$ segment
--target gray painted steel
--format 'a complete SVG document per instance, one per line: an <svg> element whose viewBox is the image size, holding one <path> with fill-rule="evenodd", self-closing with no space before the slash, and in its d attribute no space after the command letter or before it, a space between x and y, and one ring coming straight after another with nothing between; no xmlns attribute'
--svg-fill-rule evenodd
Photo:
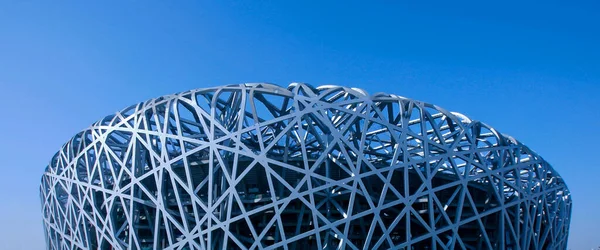
<svg viewBox="0 0 600 250"><path fill-rule="evenodd" d="M571 209L570 193L558 173L538 155L524 145L484 124L429 104L394 95L380 93L369 95L359 89L330 86L313 87L303 84L292 84L287 88L269 84L243 84L188 91L143 102L103 119L76 135L53 157L42 178L40 197L48 249L426 249L566 249Z"/></svg>

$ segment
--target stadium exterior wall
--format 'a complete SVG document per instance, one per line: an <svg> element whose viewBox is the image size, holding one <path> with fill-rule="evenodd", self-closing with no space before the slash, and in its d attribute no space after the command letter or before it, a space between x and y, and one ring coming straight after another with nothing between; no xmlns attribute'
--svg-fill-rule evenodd
<svg viewBox="0 0 600 250"><path fill-rule="evenodd" d="M410 249L566 249L571 211L570 193L560 175L545 161L528 147L482 123L429 104L394 95L381 93L370 95L360 89L335 86L315 87L294 83L284 88L269 83L233 85L195 90L165 96L134 105L104 118L76 135L53 157L42 178L40 192L47 249Z"/></svg>

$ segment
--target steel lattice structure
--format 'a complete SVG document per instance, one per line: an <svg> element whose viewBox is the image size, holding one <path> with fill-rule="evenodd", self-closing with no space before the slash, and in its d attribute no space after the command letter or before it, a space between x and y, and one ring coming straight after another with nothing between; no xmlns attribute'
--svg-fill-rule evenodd
<svg viewBox="0 0 600 250"><path fill-rule="evenodd" d="M398 249L566 249L571 209L570 193L558 173L538 155L524 145L484 124L429 104L390 94L369 95L360 89L331 86L312 87L305 84L292 84L287 88L269 84L243 84L189 91L142 102L101 120L75 136L53 157L42 178L41 198L47 245L49 249Z"/></svg>

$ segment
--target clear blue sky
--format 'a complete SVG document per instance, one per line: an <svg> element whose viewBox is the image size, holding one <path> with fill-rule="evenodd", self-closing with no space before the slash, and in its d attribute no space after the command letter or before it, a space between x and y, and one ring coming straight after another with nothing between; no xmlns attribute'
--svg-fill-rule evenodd
<svg viewBox="0 0 600 250"><path fill-rule="evenodd" d="M45 166L51 157L70 137L102 117L134 103L162 95L196 88L244 82L269 82L285 85L294 81L321 84L336 84L363 88L372 93L383 91L433 103L452 111L458 111L516 137L551 162L566 180L572 192L574 203L570 242L571 249L587 249L600 246L600 166L598 159L600 112L600 6L590 3L569 4L565 1L540 5L511 2L500 4L465 3L402 4L385 1L378 3L336 2L299 4L288 1L235 2L205 1L91 1L29 1L5 0L0 3L0 106L3 110L0 120L0 240L3 249L42 249L44 244L38 190L38 185Z"/></svg>

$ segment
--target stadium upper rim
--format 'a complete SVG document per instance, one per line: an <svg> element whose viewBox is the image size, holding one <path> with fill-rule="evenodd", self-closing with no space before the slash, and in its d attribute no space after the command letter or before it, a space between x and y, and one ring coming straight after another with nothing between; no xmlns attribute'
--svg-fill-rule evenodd
<svg viewBox="0 0 600 250"><path fill-rule="evenodd" d="M234 84L203 88L198 88L186 91L165 95L134 104L113 114L106 116L75 135L68 141L61 148L52 158L51 162L64 150L68 148L69 144L82 133L98 126L102 126L103 122L112 120L114 116L128 111L139 105L155 104L170 101L182 96L188 95L200 92L215 91L231 89L239 90L241 88L277 95L289 98L293 98L301 88L305 91L309 90L315 93L321 94L338 90L342 90L347 93L357 96L366 97L372 102L383 101L398 101L413 102L424 107L433 109L443 114L463 127L463 128L470 124L477 124L493 133L498 141L498 146L512 145L519 146L530 152L532 156L536 157L547 164L548 168L560 176L552 166L545 159L530 148L513 137L509 135L501 133L492 127L480 121L472 119L458 112L452 112L430 103L417 100L398 95L382 92L381 91L369 96L368 92L360 88L350 87L346 87L328 84L315 87L306 83L292 82L285 88L272 83L248 83ZM564 180L560 177L565 188L569 190ZM48 168L44 171L48 173ZM47 166L52 166L52 163Z"/></svg>

